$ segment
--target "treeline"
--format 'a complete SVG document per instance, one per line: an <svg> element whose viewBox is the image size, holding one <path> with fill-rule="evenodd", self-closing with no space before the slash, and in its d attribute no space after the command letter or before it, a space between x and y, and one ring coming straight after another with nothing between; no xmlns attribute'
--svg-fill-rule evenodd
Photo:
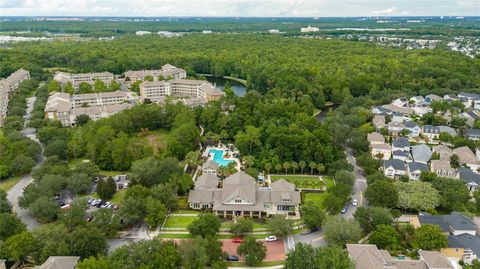
<svg viewBox="0 0 480 269"><path fill-rule="evenodd" d="M54 67L69 68L78 72L107 71L119 74L132 69L157 68L163 64L168 63L184 68L193 76L197 73L210 73L216 75L227 75L247 79L249 89L255 89L261 93L272 92L286 98L296 98L300 96L310 99L316 107L321 108L326 100L340 103L348 96L370 96L378 102L386 102L397 96L409 94L442 93L480 87L480 60L471 59L461 54L444 50L417 50L409 51L402 49L382 47L369 43L333 40L304 39L252 34L222 35L190 35L179 38L160 38L155 36L137 37L121 37L111 41L69 42L44 42L12 45L12 49L0 51L3 75L13 70L20 65L30 70L42 72L40 67Z"/></svg>
<svg viewBox="0 0 480 269"><path fill-rule="evenodd" d="M26 99L30 96L39 83L34 80L28 80L21 83L18 89L11 93L10 97L8 115L5 119L4 126L0 131L0 180L13 176L20 176L28 173L35 164L41 152L40 146L35 142L29 138L23 136L22 131L25 119L27 103Z"/></svg>

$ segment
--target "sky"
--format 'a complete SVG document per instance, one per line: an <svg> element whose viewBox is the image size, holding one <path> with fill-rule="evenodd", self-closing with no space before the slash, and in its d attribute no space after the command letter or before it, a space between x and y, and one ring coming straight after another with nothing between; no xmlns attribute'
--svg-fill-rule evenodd
<svg viewBox="0 0 480 269"><path fill-rule="evenodd" d="M480 0L0 0L0 16L222 16L245 17L336 17L359 16L480 16Z"/></svg>

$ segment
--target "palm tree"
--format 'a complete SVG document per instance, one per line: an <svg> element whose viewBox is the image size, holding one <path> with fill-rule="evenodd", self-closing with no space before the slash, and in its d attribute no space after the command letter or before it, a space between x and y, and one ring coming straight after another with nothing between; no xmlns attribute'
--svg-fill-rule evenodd
<svg viewBox="0 0 480 269"><path fill-rule="evenodd" d="M288 169L291 167L289 162L285 162L283 163L283 167L285 170L285 174L289 173L288 172Z"/></svg>
<svg viewBox="0 0 480 269"><path fill-rule="evenodd" d="M267 174L270 174L270 170L272 169L272 164L270 163L266 163L264 167L264 168L267 172Z"/></svg>
<svg viewBox="0 0 480 269"><path fill-rule="evenodd" d="M302 160L303 161L299 161L299 166L301 170L301 174L303 174L303 170L306 166L306 162Z"/></svg>
<svg viewBox="0 0 480 269"><path fill-rule="evenodd" d="M316 168L318 171L320 175L322 172L324 172L325 168L325 166L321 163L319 163Z"/></svg>
<svg viewBox="0 0 480 269"><path fill-rule="evenodd" d="M294 175L297 168L298 170L298 163L294 161L293 162L292 160L291 165L293 172Z"/></svg>
<svg viewBox="0 0 480 269"><path fill-rule="evenodd" d="M313 161L311 161L310 163L309 161L309 166L311 170L311 174L313 174L313 170L317 168L317 164Z"/></svg>
<svg viewBox="0 0 480 269"><path fill-rule="evenodd" d="M242 159L246 167L247 168L251 167L251 165L252 167L255 161L254 157L250 155L246 156L245 155Z"/></svg>
<svg viewBox="0 0 480 269"><path fill-rule="evenodd" d="M275 171L276 169L277 173L281 173L280 172L282 168L282 165L280 164L276 164L275 167Z"/></svg>
<svg viewBox="0 0 480 269"><path fill-rule="evenodd" d="M192 152L188 152L185 157L185 160L189 168L195 168L199 165L200 153L199 151L190 151Z"/></svg>

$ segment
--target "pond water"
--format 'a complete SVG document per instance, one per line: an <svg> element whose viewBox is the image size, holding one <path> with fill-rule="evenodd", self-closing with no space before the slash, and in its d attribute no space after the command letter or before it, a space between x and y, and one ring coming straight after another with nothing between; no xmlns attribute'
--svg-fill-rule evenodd
<svg viewBox="0 0 480 269"><path fill-rule="evenodd" d="M233 80L229 80L221 77L207 76L206 75L206 79L210 82L215 84L217 88L223 90L226 82L229 81L230 85L231 85L234 92L237 96L243 97L246 93L246 87L242 84L238 82Z"/></svg>

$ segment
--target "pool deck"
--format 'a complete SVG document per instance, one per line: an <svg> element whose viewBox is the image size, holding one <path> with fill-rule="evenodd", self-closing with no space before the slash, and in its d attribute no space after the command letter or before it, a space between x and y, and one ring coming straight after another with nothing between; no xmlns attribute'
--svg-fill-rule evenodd
<svg viewBox="0 0 480 269"><path fill-rule="evenodd" d="M209 153L210 150L222 150L225 152L226 152L230 153L230 157L226 158L223 156L221 157L225 160L230 161L234 161L236 164L236 169L239 170L240 170L241 164L239 159L232 156L236 153L238 153L239 152L235 151L232 152L229 148L225 147L220 147L218 146L214 147L208 146L210 147L207 147L202 155L202 157L207 157L208 159L213 161L213 154Z"/></svg>

